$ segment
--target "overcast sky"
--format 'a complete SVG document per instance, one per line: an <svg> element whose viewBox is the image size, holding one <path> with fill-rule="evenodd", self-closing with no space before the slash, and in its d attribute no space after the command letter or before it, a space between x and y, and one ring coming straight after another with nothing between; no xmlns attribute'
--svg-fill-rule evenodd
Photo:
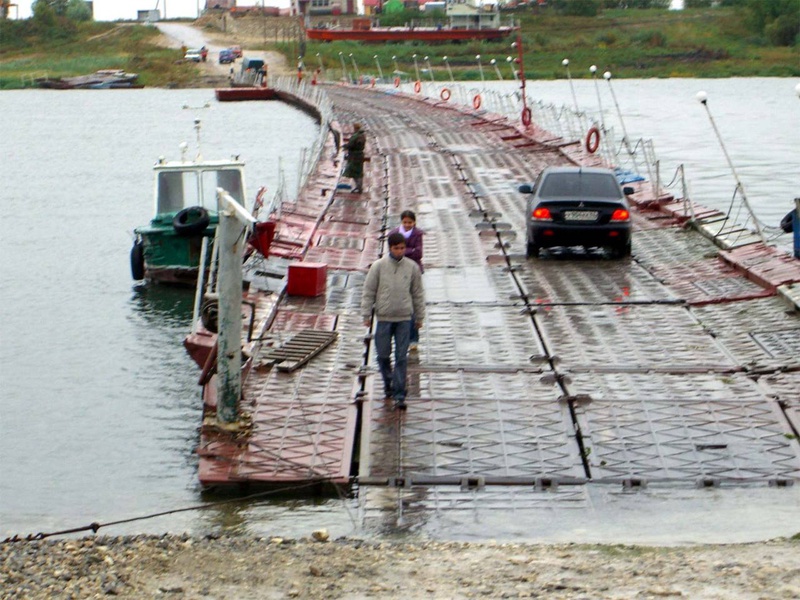
<svg viewBox="0 0 800 600"><path fill-rule="evenodd" d="M152 9L156 7L157 0L94 0L94 15L96 20L105 21L110 21L123 19L132 20L136 18L138 10ZM205 4L205 0L158 0L158 5L163 18L166 6L166 18L190 17L195 18L198 13L198 7L202 8ZM26 18L30 17L33 0L11 0L19 6L19 18ZM265 0L266 6L289 6L288 0ZM260 0L240 0L237 5L244 6L261 5ZM15 8L11 8L11 17L16 17Z"/></svg>
<svg viewBox="0 0 800 600"><path fill-rule="evenodd" d="M94 15L96 20L105 21L122 20L132 20L136 18L138 10L152 9L156 7L157 0L94 0ZM158 0L158 7L165 18L194 17L198 16L198 7L204 6L206 0ZM19 18L28 18L31 13L30 8L33 0L11 0L18 4ZM289 7L289 0L264 0L267 6ZM260 0L240 0L237 4L241 6L261 5ZM684 0L672 0L673 7L682 7ZM11 17L16 17L15 8L11 8Z"/></svg>

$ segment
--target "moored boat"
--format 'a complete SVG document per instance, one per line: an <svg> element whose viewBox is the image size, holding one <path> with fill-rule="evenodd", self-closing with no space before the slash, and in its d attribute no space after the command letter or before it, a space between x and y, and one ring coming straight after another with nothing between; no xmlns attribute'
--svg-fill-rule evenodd
<svg viewBox="0 0 800 600"><path fill-rule="evenodd" d="M48 78L48 77L36 79L35 82L39 87L53 89L104 89L141 88L142 86L137 84L138 74L134 73L127 73L122 70L112 69L99 70L92 74L73 77L55 78Z"/></svg>
<svg viewBox="0 0 800 600"><path fill-rule="evenodd" d="M277 96L274 89L263 86L252 86L250 87L241 87L219 88L215 89L215 95L217 100L221 102L228 101L266 100L274 100Z"/></svg>
<svg viewBox="0 0 800 600"><path fill-rule="evenodd" d="M476 0L459 0L458 2L448 3L445 9L447 19L432 26L420 26L412 22L404 26L394 27L381 26L377 19L365 18L354 19L349 27L341 27L322 23L306 28L306 35L309 40L328 42L343 40L353 40L371 43L414 41L434 43L456 42L470 40L500 41L520 29L512 20L509 25L502 25L498 4L484 4Z"/></svg>
<svg viewBox="0 0 800 600"><path fill-rule="evenodd" d="M352 40L372 43L414 41L421 41L429 43L436 43L453 42L467 40L484 40L493 41L505 39L518 30L518 27L503 26L495 28L479 28L481 29L442 27L372 27L368 29L335 29L313 28L305 29L308 40L327 42L345 40Z"/></svg>
<svg viewBox="0 0 800 600"><path fill-rule="evenodd" d="M204 238L210 240L205 260L206 267L210 261L211 250L218 222L217 187L223 188L242 205L245 201L244 162L235 156L227 160L203 160L199 150L200 120L195 120L198 139L198 153L194 160L186 158L188 144L181 144L182 156L179 161L166 161L162 156L154 166L154 190L155 202L154 215L149 224L134 229L135 240L131 252L131 271L134 280L144 280L168 283L195 285L201 260Z"/></svg>

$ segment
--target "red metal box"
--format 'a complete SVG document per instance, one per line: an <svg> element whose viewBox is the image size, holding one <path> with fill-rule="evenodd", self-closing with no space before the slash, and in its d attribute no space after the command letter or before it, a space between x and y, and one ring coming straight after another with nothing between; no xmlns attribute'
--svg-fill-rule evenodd
<svg viewBox="0 0 800 600"><path fill-rule="evenodd" d="M288 272L287 293L291 295L312 297L324 294L326 289L327 269L327 265L320 263L299 263L289 265Z"/></svg>

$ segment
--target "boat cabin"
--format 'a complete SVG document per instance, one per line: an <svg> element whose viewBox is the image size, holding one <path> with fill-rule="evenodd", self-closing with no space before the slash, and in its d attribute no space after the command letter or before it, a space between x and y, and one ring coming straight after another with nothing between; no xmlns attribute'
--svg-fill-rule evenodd
<svg viewBox="0 0 800 600"><path fill-rule="evenodd" d="M200 206L213 213L217 213L217 188L223 188L241 205L245 206L244 171L244 163L237 160L229 161L208 161L193 163L181 162L158 162L155 167L155 214L160 215L179 212L185 208Z"/></svg>
<svg viewBox="0 0 800 600"><path fill-rule="evenodd" d="M453 29L495 29L500 27L500 14L498 4L482 4L475 0L458 0L447 4L446 13L449 20L450 27Z"/></svg>

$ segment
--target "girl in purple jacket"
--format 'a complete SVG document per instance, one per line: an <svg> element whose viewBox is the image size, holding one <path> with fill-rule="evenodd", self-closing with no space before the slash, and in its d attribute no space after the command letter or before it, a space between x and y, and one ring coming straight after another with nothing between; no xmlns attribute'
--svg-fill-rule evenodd
<svg viewBox="0 0 800 600"><path fill-rule="evenodd" d="M421 272L425 272L422 261L423 253L423 238L424 232L420 229L416 227L416 216L414 212L410 210L406 210L401 213L401 225L389 232L392 233L399 233L403 235L406 241L405 256L415 261L419 266ZM411 322L411 331L409 347L409 352L415 353L418 351L419 331L415 325L415 315L412 315Z"/></svg>

